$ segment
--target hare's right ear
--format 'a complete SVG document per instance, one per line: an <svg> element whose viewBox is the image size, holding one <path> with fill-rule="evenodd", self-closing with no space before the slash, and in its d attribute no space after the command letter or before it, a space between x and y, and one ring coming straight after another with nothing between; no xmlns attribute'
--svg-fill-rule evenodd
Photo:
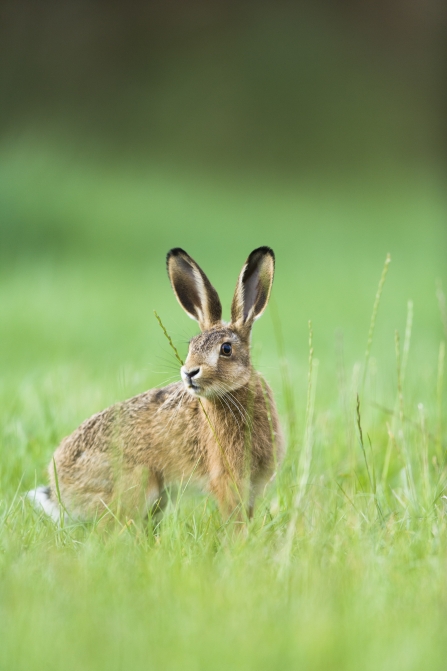
<svg viewBox="0 0 447 671"><path fill-rule="evenodd" d="M173 290L180 304L189 316L197 321L202 331L206 330L220 322L222 314L222 307L217 293L205 274L194 260L183 250L179 248L169 250L167 257L167 269Z"/></svg>
<svg viewBox="0 0 447 671"><path fill-rule="evenodd" d="M261 316L267 305L270 295L274 275L275 259L273 251L270 247L260 247L251 252L239 276L231 308L232 323L238 328L249 331L254 321Z"/></svg>

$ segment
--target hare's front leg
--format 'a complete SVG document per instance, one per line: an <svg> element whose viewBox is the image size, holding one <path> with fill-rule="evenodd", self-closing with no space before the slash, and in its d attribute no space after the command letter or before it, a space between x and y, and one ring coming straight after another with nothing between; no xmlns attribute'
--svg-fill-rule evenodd
<svg viewBox="0 0 447 671"><path fill-rule="evenodd" d="M266 487L269 481L269 474L263 474L256 476L252 476L250 484L249 500L248 509L248 515L249 519L252 519L254 511L255 502L258 497L263 495Z"/></svg>
<svg viewBox="0 0 447 671"><path fill-rule="evenodd" d="M224 521L231 520L241 523L247 518L244 510L245 506L243 495L244 492L242 479L229 475L225 472L221 472L213 477L210 482L210 489L217 500L220 512Z"/></svg>
<svg viewBox="0 0 447 671"><path fill-rule="evenodd" d="M168 499L164 485L164 480L161 473L151 472L148 481L146 489L146 515L156 519L160 518L167 504Z"/></svg>

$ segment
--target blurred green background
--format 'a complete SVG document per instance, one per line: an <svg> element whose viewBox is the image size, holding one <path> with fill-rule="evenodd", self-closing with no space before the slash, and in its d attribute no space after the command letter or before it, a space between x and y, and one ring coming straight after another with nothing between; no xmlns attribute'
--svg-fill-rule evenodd
<svg viewBox="0 0 447 671"><path fill-rule="evenodd" d="M273 247L278 258L274 294L291 367L296 366L298 388L305 389L308 318L313 320L316 354L321 360L323 381L335 381L337 354L341 340L349 365L363 356L377 282L387 251L393 258L377 326L375 354L389 363L394 359L394 328L404 329L407 299L415 300L414 348L435 353L442 330L435 293L435 281L446 278L445 97L443 82L446 11L439 3L308 2L164 2L166 3L4 2L1 7L0 218L0 368L4 379L58 370L68 364L101 381L123 380L128 366L142 373L109 398L163 382L167 370L158 359L169 355L151 311L157 310L180 346L195 329L180 311L171 292L164 269L165 253L173 246L183 246L202 265L221 294L227 314L238 271L251 249L264 243ZM275 387L280 385L271 316L267 314L255 328L255 358ZM391 368L387 385L396 385Z"/></svg>
<svg viewBox="0 0 447 671"><path fill-rule="evenodd" d="M447 5L436 0L226 1L107 2L2 0L0 7L0 669L218 669L444 669L446 656L447 549L445 409L440 342L446 338L438 304L437 281L447 288L446 82ZM56 444L83 420L109 404L178 377L178 365L152 313L155 308L183 354L197 326L179 309L165 273L165 254L171 247L182 246L198 261L218 289L227 316L238 273L250 250L260 245L273 246L278 260L272 302L253 332L253 360L272 385L289 441L288 461L258 507L247 537L232 540L212 501L196 492L169 508L157 535L131 525L103 534L94 526L55 527L20 498L27 489L47 481L46 469ZM313 456L295 529L292 502L298 481L305 428L309 318L313 322L316 391ZM414 321L403 393L397 405L396 328L403 344L408 303L414 304ZM392 258L379 309L364 395L361 378L371 314L380 275L388 251ZM356 393L360 386L365 453L360 448L356 423ZM293 530L290 564L283 548ZM379 488L367 481L368 460ZM274 334L283 331L284 359Z"/></svg>

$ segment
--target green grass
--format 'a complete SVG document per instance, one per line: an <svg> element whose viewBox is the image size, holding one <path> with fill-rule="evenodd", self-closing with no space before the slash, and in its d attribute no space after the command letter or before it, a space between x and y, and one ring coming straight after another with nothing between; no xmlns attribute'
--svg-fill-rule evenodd
<svg viewBox="0 0 447 671"><path fill-rule="evenodd" d="M33 146L3 148L0 205L2 238L0 282L0 669L278 669L444 669L447 652L447 611L446 398L439 354L445 334L436 296L436 279L446 282L444 218L447 206L434 178L422 176L361 186L262 183L141 169L138 173L86 164L75 158ZM93 412L176 375L178 365L152 313L156 309L183 355L195 327L178 308L164 273L164 253L180 244L198 260L220 291L227 314L237 274L248 252L259 244L270 244L278 254L273 303L254 329L253 358L274 388L289 444L287 460L257 511L246 536L234 537L231 527L222 525L214 502L199 492L188 490L173 498L156 534L136 523L105 529L78 525L56 528L21 498L29 487L46 481L45 469L59 440ZM381 271L387 252L392 258L377 313L364 386L362 381L371 315ZM308 396L308 318L313 322L312 387ZM406 331L408 299L414 306L413 328Z"/></svg>

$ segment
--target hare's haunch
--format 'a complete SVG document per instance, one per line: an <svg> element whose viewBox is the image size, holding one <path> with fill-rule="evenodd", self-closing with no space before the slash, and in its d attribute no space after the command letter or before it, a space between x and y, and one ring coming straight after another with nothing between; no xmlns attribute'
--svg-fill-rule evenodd
<svg viewBox="0 0 447 671"><path fill-rule="evenodd" d="M272 392L262 376L252 368L250 356L250 338L252 325L267 306L274 275L274 253L269 247L260 247L250 254L239 276L231 308L231 323L221 322L222 308L217 292L196 262L181 248L172 249L167 256L168 274L177 299L189 316L198 321L201 332L191 340L187 358L180 370L182 381L160 389L153 389L109 408L89 418L59 445L49 467L50 486L38 488L28 493L28 497L56 521L61 517L61 502L64 513L76 519L88 520L102 515L108 510L129 516L146 513L153 508L163 506L163 489L168 483L195 481L214 494L224 518L241 515L245 505L251 515L255 496L271 478L283 452L282 437Z"/></svg>

